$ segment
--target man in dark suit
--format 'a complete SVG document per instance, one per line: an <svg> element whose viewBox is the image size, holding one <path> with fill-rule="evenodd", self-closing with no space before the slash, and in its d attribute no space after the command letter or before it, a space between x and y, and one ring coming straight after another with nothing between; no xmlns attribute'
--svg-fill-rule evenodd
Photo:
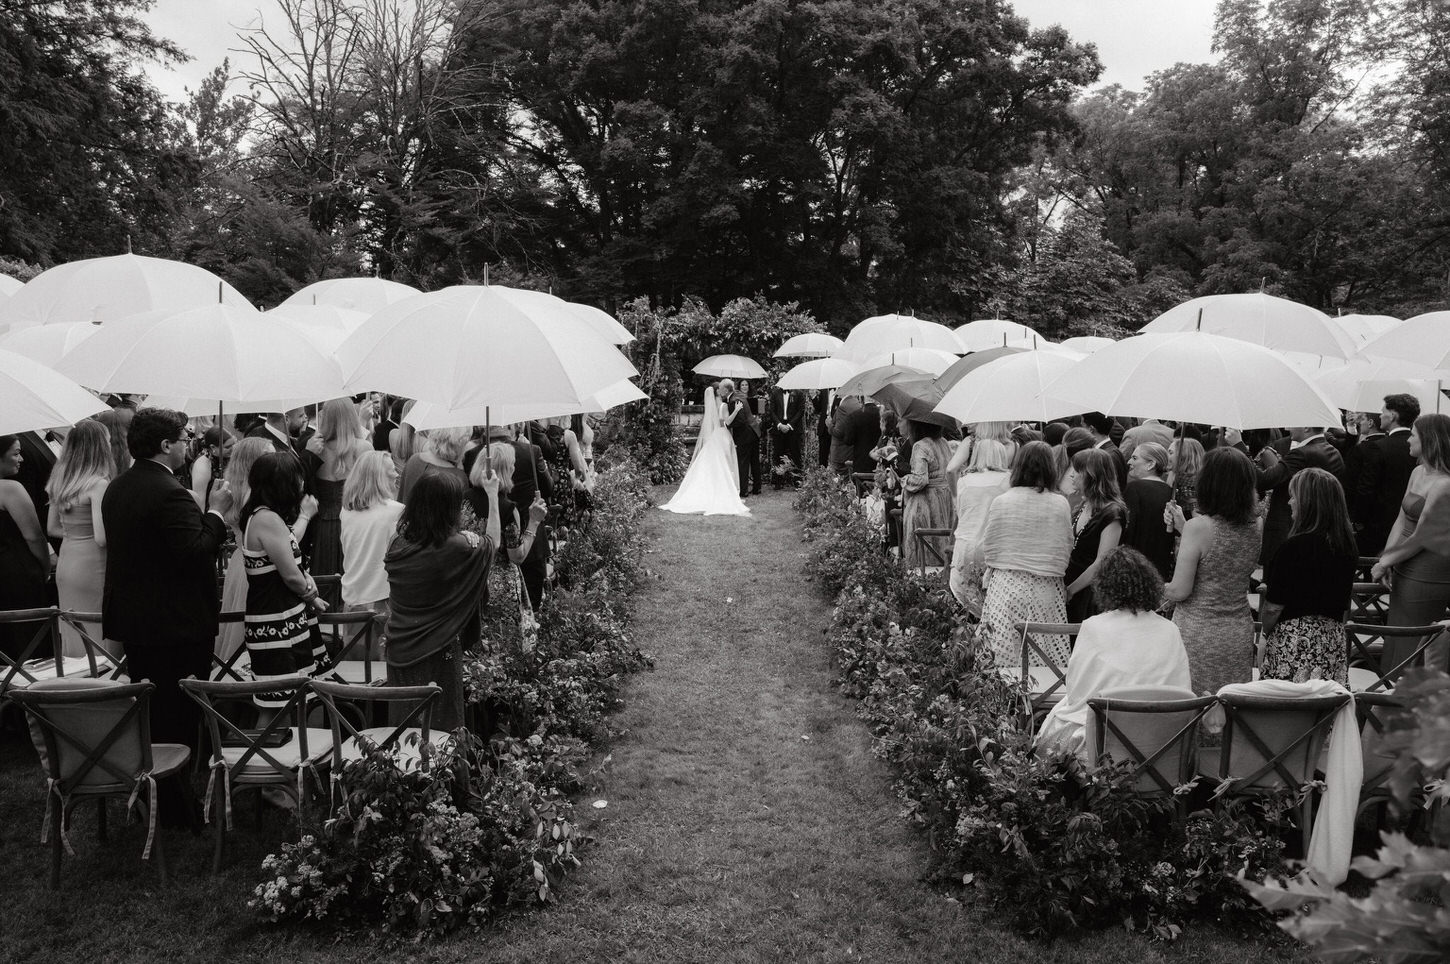
<svg viewBox="0 0 1450 964"><path fill-rule="evenodd" d="M761 481L759 459L759 420L751 409L746 395L736 387L730 379L721 381L721 393L725 407L725 422L730 431L735 444L741 499L760 492Z"/></svg>
<svg viewBox="0 0 1450 964"><path fill-rule="evenodd" d="M207 678L218 624L217 557L227 531L221 515L231 507L232 495L224 482L212 487L205 515L174 474L186 459L187 416L177 411L145 408L136 414L128 435L128 450L136 462L108 485L101 505L107 540L107 559L102 601L103 636L123 643L132 680L150 680L156 688L150 699L151 738L156 742L195 745L200 708L178 688L178 680L191 676ZM172 788L161 800L162 819L173 825L184 822L179 788Z"/></svg>
<svg viewBox="0 0 1450 964"><path fill-rule="evenodd" d="M829 463L832 440L831 423L838 401L833 391L826 389L816 392L815 403L816 430L818 442L818 465L825 468Z"/></svg>
<svg viewBox="0 0 1450 964"><path fill-rule="evenodd" d="M296 455L286 415L282 413L267 413L263 422L246 433L246 438L261 438L271 443L274 451Z"/></svg>
<svg viewBox="0 0 1450 964"><path fill-rule="evenodd" d="M1310 467L1325 469L1343 482L1344 464L1339 452L1326 439L1320 427L1294 427L1288 437L1262 449L1258 456L1257 485L1260 493L1268 492L1270 496L1269 508L1264 523L1260 563L1267 563L1287 537L1293 522L1289 504L1289 482L1297 472Z"/></svg>
<svg viewBox="0 0 1450 964"><path fill-rule="evenodd" d="M1387 436L1380 428L1379 414L1372 412L1349 413L1347 420L1351 430L1343 433L1348 445L1340 444L1334 436L1329 436L1328 441L1340 451L1345 465L1343 481L1347 508L1360 550L1360 555L1377 554L1378 550L1366 553L1364 547L1374 536L1366 533L1365 522L1373 513L1375 484L1371 481L1378 475L1377 467L1383 456L1383 444Z"/></svg>
<svg viewBox="0 0 1450 964"><path fill-rule="evenodd" d="M1120 492L1125 490L1128 478L1127 460L1112 439L1110 434L1116 423L1105 415L1097 412L1091 412L1083 415L1083 424L1093 435L1093 447L1104 451L1112 457L1117 471Z"/></svg>
<svg viewBox="0 0 1450 964"><path fill-rule="evenodd" d="M880 441L880 407L867 397L861 409L852 415L853 427L851 434L852 454L852 473L873 472L877 464L870 454Z"/></svg>
<svg viewBox="0 0 1450 964"><path fill-rule="evenodd" d="M1409 441L1413 424L1420 414L1420 405L1414 395L1394 394L1385 397L1378 423L1385 434L1379 439L1370 459L1361 464L1352 485L1361 516L1357 518L1357 541L1361 555L1379 555L1397 519L1408 483L1416 462L1409 452Z"/></svg>
<svg viewBox="0 0 1450 964"><path fill-rule="evenodd" d="M771 457L772 466L779 465L781 458L788 458L798 473L802 469L803 439L805 400L803 394L784 391L777 387L770 390L767 423L770 427Z"/></svg>

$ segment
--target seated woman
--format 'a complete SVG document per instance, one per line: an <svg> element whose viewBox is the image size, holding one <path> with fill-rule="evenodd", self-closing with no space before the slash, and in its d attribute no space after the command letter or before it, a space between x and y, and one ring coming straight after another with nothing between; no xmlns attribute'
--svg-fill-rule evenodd
<svg viewBox="0 0 1450 964"><path fill-rule="evenodd" d="M1100 566L1095 589L1102 612L1083 622L1068 664L1065 695L1046 717L1035 739L1039 753L1056 747L1076 754L1086 764L1093 763L1087 738L1088 700L1109 689L1138 686L1172 686L1187 689L1190 682L1188 657L1177 626L1155 612L1162 602L1164 583L1155 566L1141 553L1129 547L1117 547L1108 554Z"/></svg>
<svg viewBox="0 0 1450 964"><path fill-rule="evenodd" d="M1348 686L1348 672L1344 616L1349 607L1358 554L1342 488L1333 475L1320 468L1305 468L1294 475L1288 484L1292 521L1290 533L1265 568L1266 593L1260 613L1266 640L1261 678L1297 682L1323 678Z"/></svg>
<svg viewBox="0 0 1450 964"><path fill-rule="evenodd" d="M423 685L435 682L444 690L432 720L437 729L450 732L464 723L463 652L479 643L480 605L495 546L475 533L459 531L465 484L453 473L431 472L420 475L399 519L397 531L383 560L389 583L388 682L394 685Z"/></svg>

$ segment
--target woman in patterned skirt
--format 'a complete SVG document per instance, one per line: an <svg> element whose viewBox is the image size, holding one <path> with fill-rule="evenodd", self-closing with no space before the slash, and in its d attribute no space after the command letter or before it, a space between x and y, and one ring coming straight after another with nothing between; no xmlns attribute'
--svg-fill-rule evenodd
<svg viewBox="0 0 1450 964"><path fill-rule="evenodd" d="M470 478L471 484L486 494L480 505L488 539L498 549L486 582L486 602L482 617L484 638L492 642L514 636L515 627L521 627L527 632L534 619L518 566L527 558L548 510L541 497L536 494L525 521L520 519L518 510L510 498L516 458L515 448L507 442L492 442L476 457Z"/></svg>
<svg viewBox="0 0 1450 964"><path fill-rule="evenodd" d="M303 480L298 460L289 453L270 453L257 459L249 474L250 495L239 520L243 530L242 551L247 580L244 636L254 679L263 680L315 675L326 660L326 652L315 614L327 609L311 576L302 568L300 549L289 526L298 514L303 494ZM264 727L288 699L285 695L263 693L254 698L260 711L258 725Z"/></svg>

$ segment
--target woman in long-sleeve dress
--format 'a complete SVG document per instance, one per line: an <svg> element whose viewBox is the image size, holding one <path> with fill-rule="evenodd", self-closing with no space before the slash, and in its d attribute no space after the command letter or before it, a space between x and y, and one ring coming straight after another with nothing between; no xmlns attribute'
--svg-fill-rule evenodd
<svg viewBox="0 0 1450 964"><path fill-rule="evenodd" d="M902 478L903 500L903 557L909 566L941 565L913 536L918 528L953 529L955 522L953 515L953 495L945 469L951 458L950 448L942 438L942 427L936 424L909 420L907 424L912 443L910 472ZM949 543L942 551L949 558L951 550Z"/></svg>

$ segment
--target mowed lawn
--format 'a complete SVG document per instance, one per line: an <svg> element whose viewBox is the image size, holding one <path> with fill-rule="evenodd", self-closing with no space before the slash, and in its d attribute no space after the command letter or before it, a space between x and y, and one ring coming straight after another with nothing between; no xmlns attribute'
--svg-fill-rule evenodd
<svg viewBox="0 0 1450 964"><path fill-rule="evenodd" d="M261 924L245 906L261 857L290 831L271 811L257 831L249 804L239 810L225 874L209 877L210 835L166 834L174 876L170 890L158 889L154 869L139 863L143 828L113 819L110 845L95 843L93 809L83 808L72 835L79 857L66 859L62 891L47 891L48 850L38 843L44 788L29 742L11 733L0 742L0 894L0 960L199 961L756 961L1204 962L1307 961L1295 948L1206 929L1191 930L1177 945L1162 945L1112 928L1079 940L1040 944L1020 939L998 925L989 909L964 904L919 880L928 862L924 841L899 815L888 769L870 755L870 735L832 683L833 668L822 638L831 607L802 575L804 548L788 494L751 498L752 518L651 515L653 582L639 595L635 632L657 667L631 681L593 791L580 800L580 822L592 838L583 867L563 883L558 906L508 916L494 927L420 945L374 933L340 936L329 928Z"/></svg>

